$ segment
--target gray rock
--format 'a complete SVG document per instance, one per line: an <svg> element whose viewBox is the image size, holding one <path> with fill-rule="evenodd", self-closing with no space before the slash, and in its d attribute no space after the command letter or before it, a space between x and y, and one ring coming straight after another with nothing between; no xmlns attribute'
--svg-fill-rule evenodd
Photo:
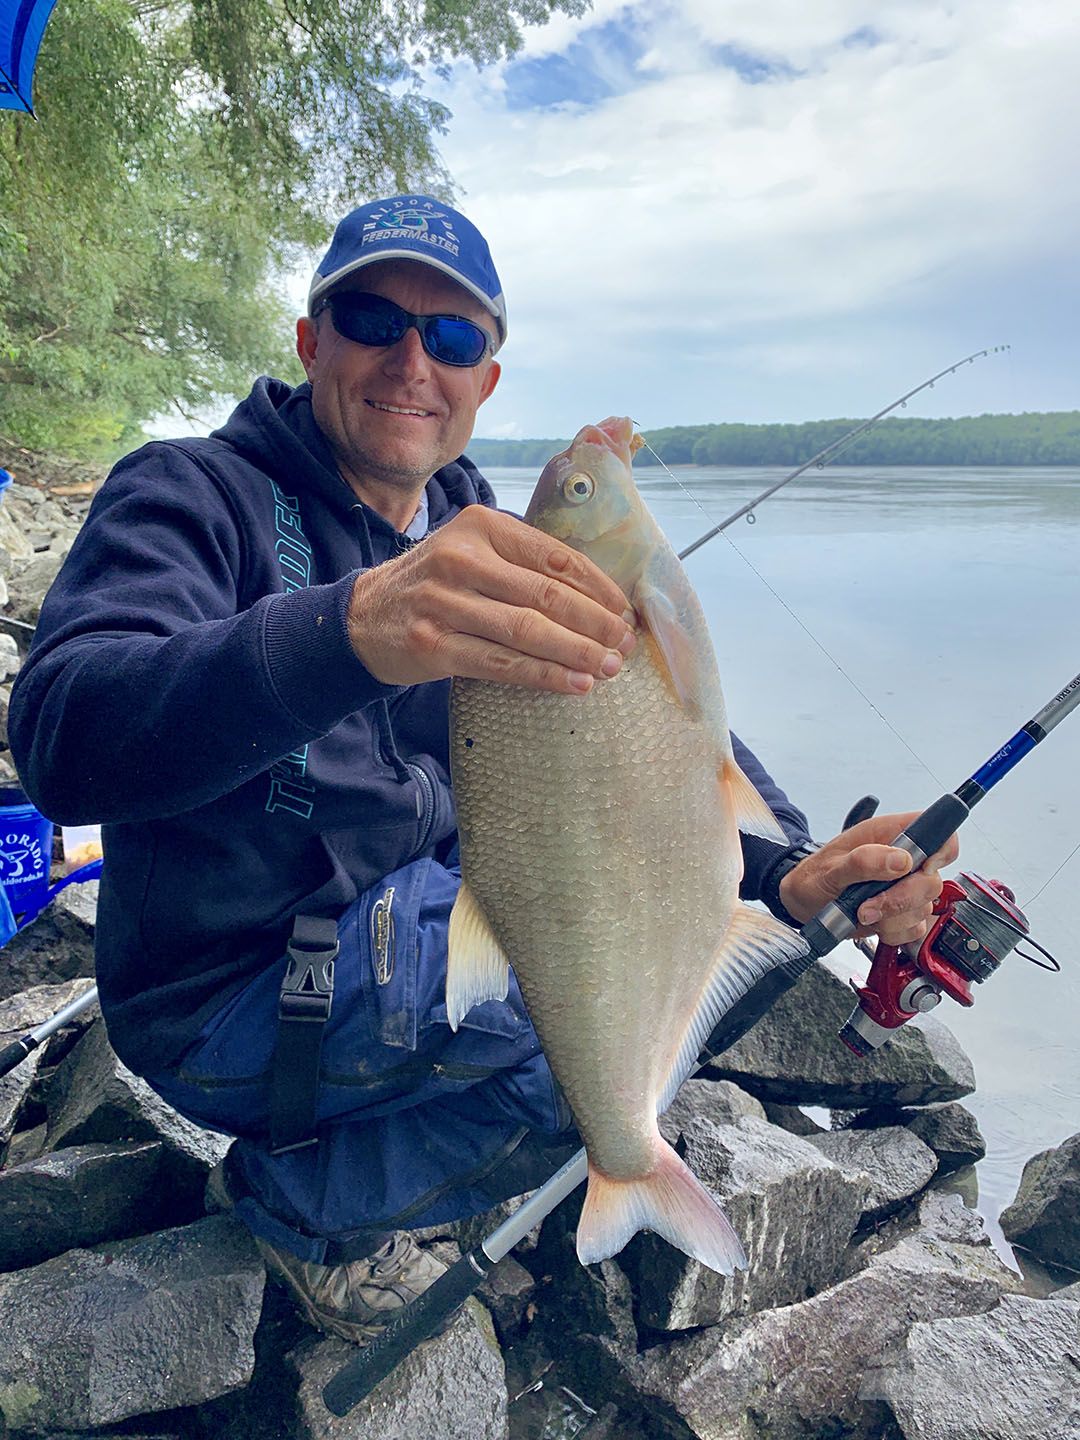
<svg viewBox="0 0 1080 1440"><path fill-rule="evenodd" d="M64 552L49 550L39 554L32 553L29 557L16 562L8 583L9 593L7 611L14 618L29 624L37 624L44 595L56 577L63 562Z"/></svg>
<svg viewBox="0 0 1080 1440"><path fill-rule="evenodd" d="M765 1116L770 1123L798 1136L807 1137L817 1134L828 1133L827 1127L820 1124L798 1106L784 1105L774 1102L766 1102L764 1106Z"/></svg>
<svg viewBox="0 0 1080 1440"><path fill-rule="evenodd" d="M1057 1300L1070 1300L1080 1302L1080 1281L1061 1288L1054 1292L1050 1298Z"/></svg>
<svg viewBox="0 0 1080 1440"><path fill-rule="evenodd" d="M17 641L9 634L0 632L0 679L5 680L15 675L19 670L21 663ZM6 587L6 582L0 576L0 605L7 604Z"/></svg>
<svg viewBox="0 0 1080 1440"><path fill-rule="evenodd" d="M157 1141L79 1146L61 1150L0 1172L0 1272L36 1265L66 1251L141 1234L167 1224L176 1214L175 1200L169 1188L161 1185L162 1145Z"/></svg>
<svg viewBox="0 0 1080 1440"><path fill-rule="evenodd" d="M735 1082L763 1100L792 1105L812 1104L856 1109L878 1104L922 1105L959 1099L973 1091L975 1082L972 1064L947 1028L928 1016L903 1026L892 1039L866 1059L858 1059L835 1037L853 1007L852 991L819 962L738 1043L713 1061L712 1072Z"/></svg>
<svg viewBox="0 0 1080 1440"><path fill-rule="evenodd" d="M1080 1133L1066 1140L1061 1146L1037 1154L1025 1165L1016 1198L999 1218L1003 1232L1012 1243L1022 1246L1044 1262L1080 1271Z"/></svg>
<svg viewBox="0 0 1080 1440"><path fill-rule="evenodd" d="M6 998L41 984L66 982L78 977L94 977L93 951L98 881L90 881L67 886L25 929L18 932L4 948L5 961L0 978L0 998Z"/></svg>
<svg viewBox="0 0 1080 1440"><path fill-rule="evenodd" d="M968 1208L960 1194L939 1190L930 1190L919 1198L916 1214L917 1225L927 1235L937 1239L971 1246L990 1245L991 1241L982 1216L976 1211Z"/></svg>
<svg viewBox="0 0 1080 1440"><path fill-rule="evenodd" d="M751 1316L735 1333L707 1330L648 1352L639 1360L635 1377L645 1400L669 1426L675 1416L697 1440L794 1440L843 1435L846 1440L882 1440L881 1405L859 1399L863 1376L889 1346L904 1336L917 1319L977 1313L990 1309L1017 1282L991 1252L911 1236L881 1255L857 1275L804 1302Z"/></svg>
<svg viewBox="0 0 1080 1440"><path fill-rule="evenodd" d="M525 1327L529 1310L536 1291L536 1282L530 1272L510 1255L501 1260L477 1291L478 1296L491 1314L497 1336L501 1345L508 1346L515 1340Z"/></svg>
<svg viewBox="0 0 1080 1440"><path fill-rule="evenodd" d="M867 1376L862 1397L884 1401L905 1440L1041 1440L1076 1440L1080 1435L1080 1303L1008 1295L989 1313L915 1323L881 1368Z"/></svg>
<svg viewBox="0 0 1080 1440"><path fill-rule="evenodd" d="M21 1039L86 990L86 981L74 980L64 984L37 986L0 1002L0 1050ZM29 1096L50 1045L47 1040L46 1045L33 1049L6 1075L0 1078L0 1157L4 1154L8 1143L19 1124L24 1104ZM76 1019L69 1034L87 1026L97 1010L92 1007Z"/></svg>
<svg viewBox="0 0 1080 1440"><path fill-rule="evenodd" d="M639 1322L656 1329L675 1330L715 1324L732 1316L804 1299L832 1282L865 1204L866 1176L846 1174L805 1140L749 1116L733 1125L716 1125L702 1117L689 1121L684 1132L687 1163L721 1203L745 1246L748 1269L725 1278L652 1234L639 1235L625 1250L621 1262L637 1288Z"/></svg>
<svg viewBox="0 0 1080 1440"><path fill-rule="evenodd" d="M939 1157L938 1175L943 1175L983 1158L986 1153L986 1144L974 1115L963 1106L955 1102L904 1113L903 1124Z"/></svg>
<svg viewBox="0 0 1080 1440"><path fill-rule="evenodd" d="M173 1219L194 1219L203 1213L205 1182L210 1169L224 1156L231 1142L228 1137L203 1129L178 1114L143 1080L124 1067L110 1047L103 1022L94 1024L56 1071L47 1085L48 1134L47 1147L51 1151L75 1146L133 1141L160 1141L163 1147L158 1184L169 1200Z"/></svg>
<svg viewBox="0 0 1080 1440"><path fill-rule="evenodd" d="M870 1179L863 1213L871 1220L882 1219L927 1185L937 1169L937 1156L906 1128L893 1127L883 1130L834 1132L809 1137L809 1143L826 1155L851 1179L862 1173Z"/></svg>
<svg viewBox="0 0 1080 1440"><path fill-rule="evenodd" d="M661 1132L671 1144L675 1144L690 1119L700 1117L720 1125L733 1123L743 1116L750 1116L761 1121L766 1119L764 1108L756 1099L731 1082L699 1078L687 1080L680 1088L674 1100L659 1122Z"/></svg>
<svg viewBox="0 0 1080 1440"><path fill-rule="evenodd" d="M244 1227L227 1217L214 1216L192 1226L89 1251L76 1250L32 1268L0 1277L0 1413L11 1429L37 1435L109 1425L124 1419L200 1403L247 1384L253 1368L253 1338L261 1307L265 1270Z"/></svg>
<svg viewBox="0 0 1080 1440"><path fill-rule="evenodd" d="M638 1334L634 1316L634 1294L629 1276L613 1259L583 1268L577 1260L572 1233L567 1233L550 1259L552 1273L547 1305L527 1337L526 1346L538 1337L546 1353L558 1359L558 1374L585 1396L611 1398L633 1412L640 1406L635 1376L638 1364ZM543 1367L537 1366L533 1373L543 1373Z"/></svg>
<svg viewBox="0 0 1080 1440"><path fill-rule="evenodd" d="M505 1373L501 1354L477 1313L483 1309L473 1300L448 1331L416 1348L368 1397L344 1417L333 1416L321 1400L324 1386L357 1351L340 1339L307 1340L285 1357L299 1378L297 1440L504 1440L508 1433Z"/></svg>

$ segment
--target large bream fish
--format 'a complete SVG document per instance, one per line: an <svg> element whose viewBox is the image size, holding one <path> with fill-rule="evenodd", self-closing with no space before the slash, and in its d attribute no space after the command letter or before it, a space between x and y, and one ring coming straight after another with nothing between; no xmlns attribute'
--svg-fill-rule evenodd
<svg viewBox="0 0 1080 1440"><path fill-rule="evenodd" d="M488 682L455 679L452 695L452 765L460 828L463 883L450 920L447 1009L454 1027L474 1004L506 994L508 961L513 966L549 1063L568 1100L589 1155L588 1189L577 1233L578 1257L586 1264L614 1255L640 1229L652 1229L699 1261L727 1275L746 1263L741 1244L722 1210L658 1131L657 1116L667 1107L718 1019L768 970L806 948L790 928L737 900L742 868L739 830L787 844L779 824L733 759L718 671L701 606L678 559L637 493L629 465L638 441L628 418L586 427L543 470L525 519L587 555L622 587L638 615L638 645L614 679L597 683L586 697L563 696Z"/></svg>

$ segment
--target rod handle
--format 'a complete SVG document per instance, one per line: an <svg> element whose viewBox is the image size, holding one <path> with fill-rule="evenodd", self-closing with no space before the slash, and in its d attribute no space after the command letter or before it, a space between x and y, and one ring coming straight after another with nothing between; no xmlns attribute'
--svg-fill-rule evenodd
<svg viewBox="0 0 1080 1440"><path fill-rule="evenodd" d="M864 902L897 884L898 880L860 882L847 887L836 900L827 906L804 926L801 932L815 956L820 957L828 953L857 929L857 912ZM945 843L970 813L970 807L956 794L949 792L942 796L912 821L892 844L910 853L915 870Z"/></svg>
<svg viewBox="0 0 1080 1440"><path fill-rule="evenodd" d="M17 1067L36 1047L31 1037L27 1036L13 1042L0 1051L0 1077L5 1076Z"/></svg>
<svg viewBox="0 0 1080 1440"><path fill-rule="evenodd" d="M478 1249L465 1255L419 1296L404 1307L380 1335L362 1347L325 1386L322 1396L326 1407L334 1415L345 1416L358 1404L419 1344L432 1336L447 1319L478 1287L493 1266L482 1250Z"/></svg>

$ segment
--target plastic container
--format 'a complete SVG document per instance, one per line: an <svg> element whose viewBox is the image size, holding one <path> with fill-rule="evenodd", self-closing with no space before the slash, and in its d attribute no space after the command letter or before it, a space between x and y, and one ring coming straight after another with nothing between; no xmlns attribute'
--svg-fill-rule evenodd
<svg viewBox="0 0 1080 1440"><path fill-rule="evenodd" d="M4 494L13 482L13 477L9 472L0 467L0 503L3 500Z"/></svg>
<svg viewBox="0 0 1080 1440"><path fill-rule="evenodd" d="M19 786L0 786L0 883L14 917L30 918L42 909L50 897L50 872L54 826L31 803Z"/></svg>

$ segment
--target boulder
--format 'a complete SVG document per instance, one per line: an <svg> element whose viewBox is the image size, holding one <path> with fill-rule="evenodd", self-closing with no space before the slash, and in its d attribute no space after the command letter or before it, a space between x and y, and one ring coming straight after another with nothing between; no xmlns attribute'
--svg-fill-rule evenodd
<svg viewBox="0 0 1080 1440"><path fill-rule="evenodd" d="M0 1051L23 1038L88 989L85 981L75 980L56 985L39 985L0 1001ZM46 1056L60 1040L60 1035L31 1050L7 1075L0 1077L0 1157L4 1154L8 1144L23 1118L23 1110ZM68 1040L75 1036L79 1028L85 1028L98 1011L92 1006L76 1018L67 1036Z"/></svg>
<svg viewBox="0 0 1080 1440"><path fill-rule="evenodd" d="M619 1261L636 1284L639 1323L656 1329L677 1330L716 1324L732 1316L801 1300L831 1284L866 1202L867 1180L862 1174L847 1174L807 1141L749 1116L732 1125L719 1125L700 1117L688 1121L683 1134L686 1161L721 1203L744 1244L749 1268L725 1278L651 1233L636 1236Z"/></svg>
<svg viewBox="0 0 1080 1440"><path fill-rule="evenodd" d="M75 1250L31 1268L0 1277L0 1412L10 1429L38 1436L114 1424L124 1419L197 1404L247 1384L253 1368L253 1338L261 1307L265 1269L244 1227L228 1217L214 1216L191 1226L91 1250Z"/></svg>
<svg viewBox="0 0 1080 1440"><path fill-rule="evenodd" d="M986 1143L974 1115L959 1103L949 1103L906 1112L902 1122L910 1132L923 1141L938 1157L938 1176L944 1175L977 1161L986 1155Z"/></svg>
<svg viewBox="0 0 1080 1440"><path fill-rule="evenodd" d="M473 1299L445 1334L421 1344L357 1406L343 1418L330 1414L322 1400L322 1390L357 1350L347 1342L335 1338L303 1340L285 1359L298 1378L298 1422L294 1433L298 1440L506 1440L508 1400L503 1361L481 1306Z"/></svg>
<svg viewBox="0 0 1080 1440"><path fill-rule="evenodd" d="M147 1140L160 1141L163 1147L161 1184L169 1190L174 1203L190 1216L202 1213L204 1185L210 1169L223 1157L231 1142L228 1137L203 1129L178 1114L142 1079L123 1066L109 1044L103 1023L97 1022L53 1074L47 1090L48 1147L52 1150L78 1145Z"/></svg>
<svg viewBox="0 0 1080 1440"><path fill-rule="evenodd" d="M925 1188L937 1170L937 1156L909 1130L899 1127L891 1127L883 1130L833 1132L809 1137L809 1143L826 1155L849 1177L866 1176L869 1180L863 1214L871 1221L880 1220L897 1209L903 1202Z"/></svg>
<svg viewBox="0 0 1080 1440"><path fill-rule="evenodd" d="M163 1227L176 1218L176 1204L170 1189L160 1183L164 1147L157 1140L78 1146L57 1151L0 1171L0 1272L32 1266L69 1250L132 1236Z"/></svg>
<svg viewBox="0 0 1080 1440"><path fill-rule="evenodd" d="M660 1118L659 1123L662 1134L674 1145L690 1119L700 1117L717 1124L730 1124L747 1115L762 1121L766 1119L765 1110L759 1101L731 1082L707 1078L692 1078L683 1083L667 1111Z"/></svg>
<svg viewBox="0 0 1080 1440"><path fill-rule="evenodd" d="M974 1090L975 1080L972 1064L946 1026L928 1016L904 1025L886 1044L863 1060L856 1057L836 1038L854 1003L851 990L819 962L737 1043L711 1063L710 1072L730 1080L767 1102L858 1109L880 1104L923 1105L960 1099Z"/></svg>
<svg viewBox="0 0 1080 1440"><path fill-rule="evenodd" d="M97 880L68 885L25 929L19 931L4 948L4 963L0 977L0 998L8 998L35 986L65 982L80 977L91 978L94 974L94 933L98 887Z"/></svg>
<svg viewBox="0 0 1080 1440"><path fill-rule="evenodd" d="M848 1440L882 1440L881 1404L859 1397L864 1375L890 1345L904 1338L916 1320L977 1313L991 1309L1017 1280L990 1251L909 1236L876 1258L858 1274L801 1303L752 1315L735 1331L706 1330L647 1352L631 1371L645 1403L656 1410L658 1422L671 1426L676 1418L696 1440L793 1440L842 1435Z"/></svg>
<svg viewBox="0 0 1080 1440"><path fill-rule="evenodd" d="M896 1345L881 1367L868 1373L861 1392L864 1399L883 1401L904 1440L1029 1440L1080 1437L1080 1303L1054 1298L1047 1300L1008 1295L989 1313L917 1322Z"/></svg>
<svg viewBox="0 0 1080 1440"><path fill-rule="evenodd" d="M1001 1229L1011 1242L1028 1250L1045 1263L1080 1271L1080 1133L1069 1138L1061 1146L1038 1153L1025 1164L1016 1198L1000 1217Z"/></svg>

